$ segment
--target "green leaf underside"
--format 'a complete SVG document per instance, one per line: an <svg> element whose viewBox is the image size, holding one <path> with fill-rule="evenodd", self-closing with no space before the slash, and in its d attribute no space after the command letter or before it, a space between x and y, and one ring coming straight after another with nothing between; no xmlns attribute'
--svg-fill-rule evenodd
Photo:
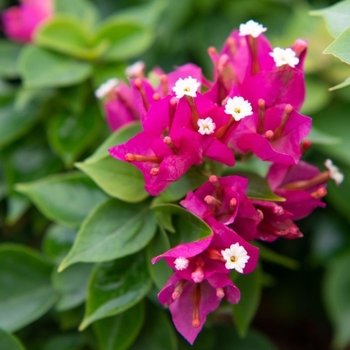
<svg viewBox="0 0 350 350"><path fill-rule="evenodd" d="M145 315L144 307L143 303L139 303L134 306L121 313L111 317L105 318L94 323L94 330L96 334L100 348L106 350L126 350L134 341L138 335L144 323Z"/></svg>
<svg viewBox="0 0 350 350"><path fill-rule="evenodd" d="M81 170L94 180L97 185L104 191L111 196L131 203L139 202L148 197L148 193L144 190L144 179L141 172L131 164L116 159L109 155L94 161L76 163L76 167Z"/></svg>
<svg viewBox="0 0 350 350"><path fill-rule="evenodd" d="M79 225L94 207L106 199L105 194L97 188L93 182L87 177L80 173L72 172L74 173L59 174L47 177L37 181L29 183L18 184L16 188L18 191L28 196L43 214L48 218L60 224L74 227Z"/></svg>
<svg viewBox="0 0 350 350"><path fill-rule="evenodd" d="M13 335L8 333L1 329L0 330L0 341L1 349L6 350L25 350L25 349L18 339L14 336Z"/></svg>
<svg viewBox="0 0 350 350"><path fill-rule="evenodd" d="M30 249L19 245L5 244L0 247L0 328L9 331L15 331L29 324L44 314L52 307L56 300L57 296L50 283L50 275L53 266L45 260L38 254Z"/></svg>
<svg viewBox="0 0 350 350"><path fill-rule="evenodd" d="M202 220L198 217L181 207L173 204L159 204L151 206L155 213L159 213L162 215L172 215L175 231L177 244L185 243L203 239L207 237L212 234L211 228Z"/></svg>
<svg viewBox="0 0 350 350"><path fill-rule="evenodd" d="M345 81L330 88L329 90L332 91L346 87L350 86L350 77L345 80Z"/></svg>
<svg viewBox="0 0 350 350"><path fill-rule="evenodd" d="M134 253L144 248L153 237L156 230L156 222L153 214L149 209L148 203L129 204L115 199L111 199L97 206L84 222L80 229L76 240L72 248L67 256L61 264L60 269L61 270L76 262L100 262L107 261L126 256Z"/></svg>
<svg viewBox="0 0 350 350"><path fill-rule="evenodd" d="M311 15L324 17L329 31L333 37L337 37L349 27L350 21L350 0L345 0L347 1L342 1L329 7L322 9L309 12Z"/></svg>
<svg viewBox="0 0 350 350"><path fill-rule="evenodd" d="M238 333L241 337L245 336L248 330L250 324L253 319L259 305L261 293L262 281L261 270L259 266L255 271L248 275L239 275L235 282L241 293L241 298L238 304L232 306L233 310L233 314Z"/></svg>
<svg viewBox="0 0 350 350"><path fill-rule="evenodd" d="M151 289L152 283L147 270L144 254L137 254L131 256L98 265L92 275L90 282L87 299L85 316L79 328L82 330L95 321L101 319L118 314L130 308L139 302Z"/></svg>
<svg viewBox="0 0 350 350"><path fill-rule="evenodd" d="M338 37L325 49L323 53L327 54L331 54L335 56L345 63L350 64L350 52L349 48L350 44L350 27L347 30L346 30ZM350 26L350 22L349 21L349 26ZM350 6L349 9L350 11ZM350 21L350 16L349 19Z"/></svg>
<svg viewBox="0 0 350 350"><path fill-rule="evenodd" d="M92 67L89 63L75 60L76 59L70 57L34 46L28 45L23 51L19 63L19 68L21 75L24 80L24 84L26 87L37 88L62 87L79 83L87 79L92 74Z"/></svg>

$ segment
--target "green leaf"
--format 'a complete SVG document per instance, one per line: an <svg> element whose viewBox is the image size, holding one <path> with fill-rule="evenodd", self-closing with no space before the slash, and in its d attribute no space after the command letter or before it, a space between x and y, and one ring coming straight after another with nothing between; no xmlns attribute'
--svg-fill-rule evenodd
<svg viewBox="0 0 350 350"><path fill-rule="evenodd" d="M314 144L333 145L338 144L341 142L340 138L334 137L334 136L324 132L320 130L313 126L307 139L311 141L314 146Z"/></svg>
<svg viewBox="0 0 350 350"><path fill-rule="evenodd" d="M75 164L77 168L81 170L94 180L97 185L108 194L111 196L127 202L133 203L141 201L148 197L148 193L144 190L144 179L141 172L131 164L116 159L109 155L93 161L88 161Z"/></svg>
<svg viewBox="0 0 350 350"><path fill-rule="evenodd" d="M91 28L97 21L99 16L95 6L93 6L92 2L87 0L55 0L55 13L67 15L84 23L87 28Z"/></svg>
<svg viewBox="0 0 350 350"><path fill-rule="evenodd" d="M94 328L98 341L100 349L107 350L121 350L128 349L140 332L144 321L145 315L144 306L141 302L117 315L100 320L94 323Z"/></svg>
<svg viewBox="0 0 350 350"><path fill-rule="evenodd" d="M73 85L81 82L87 79L92 74L92 67L89 63L76 60L67 56L37 47L28 45L22 52L19 63L19 68L21 75L24 80L25 87L40 88L59 87Z"/></svg>
<svg viewBox="0 0 350 350"><path fill-rule="evenodd" d="M203 239L207 237L212 234L211 228L202 220L198 217L186 210L179 206L172 204L158 204L151 207L156 213L158 212L167 215L171 215L173 218L174 226L176 234L176 244L180 244L194 241Z"/></svg>
<svg viewBox="0 0 350 350"><path fill-rule="evenodd" d="M134 136L142 130L141 124L138 122L134 122L121 127L115 132L110 135L97 149L90 157L85 160L85 162L92 162L99 159L109 155L108 149L116 145L124 143Z"/></svg>
<svg viewBox="0 0 350 350"><path fill-rule="evenodd" d="M56 306L57 311L63 311L71 309L81 304L85 301L87 293L87 289L89 278L92 270L93 264L85 264L81 263L69 267L63 272L59 273L55 270L52 277L53 279L53 285L56 290L60 295L60 298Z"/></svg>
<svg viewBox="0 0 350 350"><path fill-rule="evenodd" d="M46 233L42 243L42 249L45 254L52 259L57 263L61 262L66 255L69 251L74 242L76 235L76 230L70 227L61 226L54 224L50 226Z"/></svg>
<svg viewBox="0 0 350 350"><path fill-rule="evenodd" d="M4 350L25 350L25 349L18 339L15 336L8 333L1 329L0 330L0 340L1 348Z"/></svg>
<svg viewBox="0 0 350 350"><path fill-rule="evenodd" d="M329 31L333 37L337 37L349 27L350 21L350 0L342 1L337 3L332 6L322 9L309 12L311 16L322 16L326 22Z"/></svg>
<svg viewBox="0 0 350 350"><path fill-rule="evenodd" d="M176 181L171 183L169 187L162 192L160 196L163 201L167 202L171 202L178 201L184 197L188 192L197 188L203 184L204 182L208 180L204 175L200 173L198 168L192 166L180 179Z"/></svg>
<svg viewBox="0 0 350 350"><path fill-rule="evenodd" d="M101 58L106 61L120 61L129 59L140 54L149 47L154 39L154 35L150 28L138 22L116 17L113 17L102 24L99 29L96 36L95 41L96 46L104 45L108 44L108 48Z"/></svg>
<svg viewBox="0 0 350 350"><path fill-rule="evenodd" d="M152 308L152 311L149 307L146 312L146 318L152 320L152 322L147 322L145 323L140 335L137 339L135 343L128 350L145 350L143 349L161 350L165 349L170 350L177 350L177 339L174 330L173 326L164 312L164 311L158 308Z"/></svg>
<svg viewBox="0 0 350 350"><path fill-rule="evenodd" d="M163 259L154 264L151 263L151 259L165 252L171 248L169 240L167 236L163 230L159 229L157 233L146 249L147 264L150 275L153 281L158 289L162 289L165 284L170 277L172 273L172 271Z"/></svg>
<svg viewBox="0 0 350 350"><path fill-rule="evenodd" d="M76 262L102 262L126 256L134 253L145 247L155 234L156 228L156 222L147 202L132 204L122 202L114 199L110 199L95 208L85 221L79 230L77 238L72 248L67 256L60 265L59 271Z"/></svg>
<svg viewBox="0 0 350 350"><path fill-rule="evenodd" d="M44 216L60 224L74 227L79 225L94 207L106 199L105 194L99 190L89 178L82 174L74 172L75 173L69 173L53 175L34 182L18 184L16 189L30 198Z"/></svg>
<svg viewBox="0 0 350 350"><path fill-rule="evenodd" d="M27 210L30 206L30 202L26 197L22 195L17 193L12 193L7 199L7 206L8 206L6 218L6 224L10 226L14 225L23 215Z"/></svg>
<svg viewBox="0 0 350 350"><path fill-rule="evenodd" d="M237 329L240 336L244 337L246 334L251 322L253 319L259 305L261 294L262 280L261 269L258 267L255 271L248 275L240 275L235 279L235 283L239 289L241 293L241 298L238 304L232 306L233 308L233 314Z"/></svg>
<svg viewBox="0 0 350 350"><path fill-rule="evenodd" d="M21 136L27 132L38 120L40 116L40 112L38 109L38 104L34 102L22 108L19 109L15 107L15 100L11 100L4 103L0 103L0 149Z"/></svg>
<svg viewBox="0 0 350 350"><path fill-rule="evenodd" d="M73 163L90 144L95 140L99 133L101 124L100 112L96 105L93 105L88 105L85 111L79 115L73 115L64 111L58 114L52 115L48 123L48 139L52 147L62 159L69 168Z"/></svg>
<svg viewBox="0 0 350 350"><path fill-rule="evenodd" d="M338 58L342 61L348 64L350 64L350 54L349 50L350 40L350 26L348 29L344 31L341 35L326 48L323 53L327 54L331 54ZM350 10L350 5L349 8Z"/></svg>
<svg viewBox="0 0 350 350"><path fill-rule="evenodd" d="M330 88L328 89L331 91L332 91L343 88L349 86L350 86L350 77L345 80L345 81Z"/></svg>
<svg viewBox="0 0 350 350"><path fill-rule="evenodd" d="M15 78L19 75L17 66L17 62L18 58L21 48L21 46L10 41L0 40L0 77L7 78Z"/></svg>
<svg viewBox="0 0 350 350"><path fill-rule="evenodd" d="M111 63L105 63L102 65L94 65L94 69L93 76L95 90L102 84L104 83L111 78L125 79L125 69L127 68L127 64L122 62L113 62Z"/></svg>
<svg viewBox="0 0 350 350"><path fill-rule="evenodd" d="M52 307L56 300L57 296L50 283L50 277L52 265L45 260L33 250L22 246L9 244L5 244L0 247L0 327L5 330L10 331L15 331L29 324L40 317Z"/></svg>
<svg viewBox="0 0 350 350"><path fill-rule="evenodd" d="M255 173L251 172L245 172L235 171L233 174L248 178L247 196L252 199L260 200L273 201L285 201L284 197L276 196L270 188L266 179Z"/></svg>
<svg viewBox="0 0 350 350"><path fill-rule="evenodd" d="M91 42L92 38L88 30L82 24L82 23L73 17L60 15L62 16L57 16L47 23L44 23L36 33L35 38L35 43L42 47L79 58L89 60L94 60L103 53L107 47L103 43L97 47L91 47Z"/></svg>
<svg viewBox="0 0 350 350"><path fill-rule="evenodd" d="M350 277L349 273L350 265L350 255L348 254L337 257L328 264L324 281L324 299L325 305L333 325L335 336L334 342L338 349L345 349L350 342L350 296L349 291Z"/></svg>
<svg viewBox="0 0 350 350"><path fill-rule="evenodd" d="M144 254L137 254L110 262L98 265L91 278L89 288L85 315L79 329L82 330L95 321L120 313L132 307L145 297L151 288L152 283L148 274Z"/></svg>

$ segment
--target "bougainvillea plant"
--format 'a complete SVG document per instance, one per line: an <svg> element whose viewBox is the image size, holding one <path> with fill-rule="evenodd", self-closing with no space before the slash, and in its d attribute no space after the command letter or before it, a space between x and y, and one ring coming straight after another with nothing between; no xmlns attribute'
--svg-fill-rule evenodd
<svg viewBox="0 0 350 350"><path fill-rule="evenodd" d="M169 307L175 327L192 345L203 326L208 314L216 310L224 297L231 304L239 304L240 292L232 280L233 273L250 274L258 265L259 250L254 244L255 239L270 242L279 239L295 239L303 236L294 221L307 216L317 207L325 207L322 199L326 194L326 184L332 177L338 185L344 177L329 159L325 163L327 170L320 172L317 167L300 160L303 154L311 145L306 139L311 129L311 119L299 113L305 97L305 85L303 67L308 42L299 39L289 48L272 48L264 35L266 28L251 19L231 33L220 52L210 47L209 53L213 63L213 82L203 76L200 68L192 64L186 64L167 74L157 68L151 72L152 80L144 76L144 65L140 62L129 68L130 87L114 79L107 82L95 94L100 98L106 98L105 107L110 126L114 129L137 118L141 120L142 130L126 142L109 148L109 153L119 160L132 164L142 172L146 191L153 196L158 196L172 184L180 179L193 167L202 167L209 180L186 194L186 198L180 202L182 206L205 222L210 228L210 234L205 238L178 244L152 259L153 264L164 258L173 273L158 295L159 302ZM270 164L266 179L272 196L250 194L249 187L254 187L254 180L235 174L235 162L244 162L252 156ZM222 167L212 167L213 161Z"/></svg>

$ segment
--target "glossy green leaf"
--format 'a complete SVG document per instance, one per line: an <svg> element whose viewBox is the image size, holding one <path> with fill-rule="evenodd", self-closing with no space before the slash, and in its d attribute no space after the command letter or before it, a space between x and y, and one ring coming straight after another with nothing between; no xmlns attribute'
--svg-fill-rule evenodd
<svg viewBox="0 0 350 350"><path fill-rule="evenodd" d="M241 298L238 304L232 306L233 308L233 314L235 322L238 332L241 337L245 336L247 332L251 322L254 317L260 302L262 282L262 277L260 268L258 267L255 271L248 275L240 275L235 279L235 283L239 289L241 293Z"/></svg>
<svg viewBox="0 0 350 350"><path fill-rule="evenodd" d="M94 207L106 199L105 194L97 188L93 182L83 174L74 172L72 173L59 174L47 177L34 182L18 184L16 189L30 198L31 200L46 217L60 224L74 227L79 225Z"/></svg>
<svg viewBox="0 0 350 350"><path fill-rule="evenodd" d="M145 314L143 303L139 303L134 306L121 313L111 317L105 318L94 323L94 328L98 341L100 349L107 350L124 350L128 349L140 332L144 322Z"/></svg>
<svg viewBox="0 0 350 350"><path fill-rule="evenodd" d="M158 204L151 207L157 213L168 214L172 216L176 235L176 244L191 242L205 238L212 234L211 228L202 220L198 217L181 207L173 204Z"/></svg>
<svg viewBox="0 0 350 350"><path fill-rule="evenodd" d="M2 349L5 350L25 350L25 349L19 340L13 335L8 333L1 329L0 330L0 344Z"/></svg>
<svg viewBox="0 0 350 350"><path fill-rule="evenodd" d="M281 197L274 194L270 188L266 179L255 173L251 172L236 172L235 170L235 175L239 175L243 177L248 178L247 196L252 199L260 200L273 201L285 201L285 199Z"/></svg>
<svg viewBox="0 0 350 350"><path fill-rule="evenodd" d="M48 123L48 139L52 147L62 159L67 166L71 166L76 159L84 152L96 138L100 131L102 122L99 110L96 105L89 105L85 111L79 115L73 115L64 111L58 114L52 115Z"/></svg>
<svg viewBox="0 0 350 350"><path fill-rule="evenodd" d="M55 13L67 15L84 23L87 28L91 28L91 26L95 24L98 19L98 13L96 9L93 5L92 1L84 0L55 0Z"/></svg>
<svg viewBox="0 0 350 350"><path fill-rule="evenodd" d="M155 236L149 244L146 249L147 264L150 275L153 281L158 289L162 289L166 282L170 278L172 271L163 259L154 264L151 263L152 258L161 254L162 254L171 248L169 240L163 230L159 229Z"/></svg>
<svg viewBox="0 0 350 350"><path fill-rule="evenodd" d="M145 247L155 234L156 228L156 222L153 214L149 209L149 204L146 202L135 204L125 203L115 199L110 199L96 207L84 222L80 229L76 240L71 250L60 266L60 271L76 262L100 262L107 261L126 256L134 253Z"/></svg>
<svg viewBox="0 0 350 350"><path fill-rule="evenodd" d="M95 46L108 45L106 52L102 55L102 59L107 61L126 60L140 54L149 47L154 39L154 35L150 28L138 22L116 17L114 17L109 20L105 21L98 31L95 40Z"/></svg>
<svg viewBox="0 0 350 350"><path fill-rule="evenodd" d="M146 317L152 320L152 322L147 322L145 323L140 335L137 339L135 343L128 350L145 350L143 349L161 350L165 349L170 350L177 350L177 340L173 326L169 319L164 312L164 311L158 308L153 308L152 310L148 309L146 311Z"/></svg>
<svg viewBox="0 0 350 350"><path fill-rule="evenodd" d="M87 79L92 74L92 67L89 63L77 60L73 58L38 47L28 45L22 52L19 62L19 68L25 87L40 88L59 87L73 85L81 82Z"/></svg>
<svg viewBox="0 0 350 350"><path fill-rule="evenodd" d="M142 130L141 126L139 122L134 122L121 127L115 132L110 135L97 149L90 157L85 160L85 162L92 162L99 159L109 155L108 149L116 145L124 143L134 136Z"/></svg>
<svg viewBox="0 0 350 350"><path fill-rule="evenodd" d="M350 0L344 0L346 1L341 1L329 7L319 10L311 11L310 14L314 16L321 16L325 19L328 29L333 37L337 37L349 27L350 21Z"/></svg>
<svg viewBox="0 0 350 350"><path fill-rule="evenodd" d="M61 262L66 255L69 251L74 242L76 235L76 230L70 227L61 226L54 224L49 227L46 233L42 242L42 249L45 254L52 259L57 263Z"/></svg>
<svg viewBox="0 0 350 350"><path fill-rule="evenodd" d="M18 73L17 62L21 47L21 46L15 43L8 41L0 40L0 77L9 78L14 78L18 77Z"/></svg>
<svg viewBox="0 0 350 350"><path fill-rule="evenodd" d="M9 331L15 331L29 324L40 317L52 307L56 300L57 296L50 283L50 276L53 266L34 251L28 248L18 245L5 244L0 246L0 328Z"/></svg>
<svg viewBox="0 0 350 350"><path fill-rule="evenodd" d="M141 253L98 265L93 274L90 281L86 306L86 310L84 318L79 328L82 330L95 321L118 314L130 308L142 300L149 291L151 287L152 283L147 270L144 254Z"/></svg>
<svg viewBox="0 0 350 350"><path fill-rule="evenodd" d="M350 265L350 256L349 253L334 259L328 264L324 281L324 302L333 325L335 336L334 340L337 348L342 349L346 348L346 346L350 344L350 296L349 291L350 277L349 273Z"/></svg>
<svg viewBox="0 0 350 350"><path fill-rule="evenodd" d="M52 277L53 279L53 285L55 289L60 296L56 306L57 311L63 311L71 309L81 304L85 301L87 293L87 289L89 278L92 270L93 264L87 264L81 263L69 267L65 270L59 273L55 270Z"/></svg>
<svg viewBox="0 0 350 350"><path fill-rule="evenodd" d="M37 103L32 103L24 108L19 109L15 107L15 100L10 100L3 103L0 102L0 149L21 136L27 132L38 120L40 116L40 111Z"/></svg>
<svg viewBox="0 0 350 350"><path fill-rule="evenodd" d="M141 172L131 164L116 159L109 155L106 156L93 161L82 162L74 164L81 170L94 180L97 185L108 194L111 196L127 202L133 203L141 201L148 197L148 193L144 190L144 179Z"/></svg>

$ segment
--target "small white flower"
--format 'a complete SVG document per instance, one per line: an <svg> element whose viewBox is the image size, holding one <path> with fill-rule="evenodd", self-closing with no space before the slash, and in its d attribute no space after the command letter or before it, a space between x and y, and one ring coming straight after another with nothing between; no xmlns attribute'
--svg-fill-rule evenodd
<svg viewBox="0 0 350 350"><path fill-rule="evenodd" d="M215 129L216 125L210 117L208 117L204 119L199 119L197 122L197 124L199 128L198 132L202 135L208 134L206 135L208 135L213 133Z"/></svg>
<svg viewBox="0 0 350 350"><path fill-rule="evenodd" d="M189 260L183 257L179 257L177 258L176 258L174 262L175 266L175 269L178 270L183 270L187 268L189 264Z"/></svg>
<svg viewBox="0 0 350 350"><path fill-rule="evenodd" d="M252 107L249 101L245 100L241 97L236 96L228 99L226 104L225 107L225 113L232 115L232 116L237 122L245 117L253 114Z"/></svg>
<svg viewBox="0 0 350 350"><path fill-rule="evenodd" d="M247 262L250 258L250 257L247 252L244 248L243 246L239 245L239 243L235 243L230 246L231 247L221 251L221 253L223 257L226 261L225 267L228 269L234 269L238 272L243 273L243 269L244 269Z"/></svg>
<svg viewBox="0 0 350 350"><path fill-rule="evenodd" d="M334 163L329 159L327 159L324 164L328 169L330 173L330 177L335 181L336 185L339 185L344 179L344 175L340 172L338 167L332 164Z"/></svg>
<svg viewBox="0 0 350 350"><path fill-rule="evenodd" d="M248 22L244 24L240 24L239 31L239 35L241 36L250 35L255 38L257 38L259 35L267 30L268 29L264 27L260 24L252 20L249 20Z"/></svg>
<svg viewBox="0 0 350 350"><path fill-rule="evenodd" d="M273 57L274 61L275 61L276 67L280 67L284 65L288 65L293 68L297 65L299 61L299 57L296 57L296 53L290 48L284 49L277 47L278 48L274 48L273 52L270 52L269 55Z"/></svg>
<svg viewBox="0 0 350 350"><path fill-rule="evenodd" d="M138 61L131 65L126 68L125 73L128 77L137 77L142 76L145 68L145 63L142 61Z"/></svg>
<svg viewBox="0 0 350 350"><path fill-rule="evenodd" d="M176 94L176 98L180 99L181 98L185 95L191 96L192 97L196 97L196 92L199 86L200 86L200 82L190 76L184 79L180 78L179 78L172 89L175 93Z"/></svg>
<svg viewBox="0 0 350 350"><path fill-rule="evenodd" d="M119 80L115 78L113 78L108 80L99 87L95 92L95 96L99 99L101 99L105 97L119 85Z"/></svg>

